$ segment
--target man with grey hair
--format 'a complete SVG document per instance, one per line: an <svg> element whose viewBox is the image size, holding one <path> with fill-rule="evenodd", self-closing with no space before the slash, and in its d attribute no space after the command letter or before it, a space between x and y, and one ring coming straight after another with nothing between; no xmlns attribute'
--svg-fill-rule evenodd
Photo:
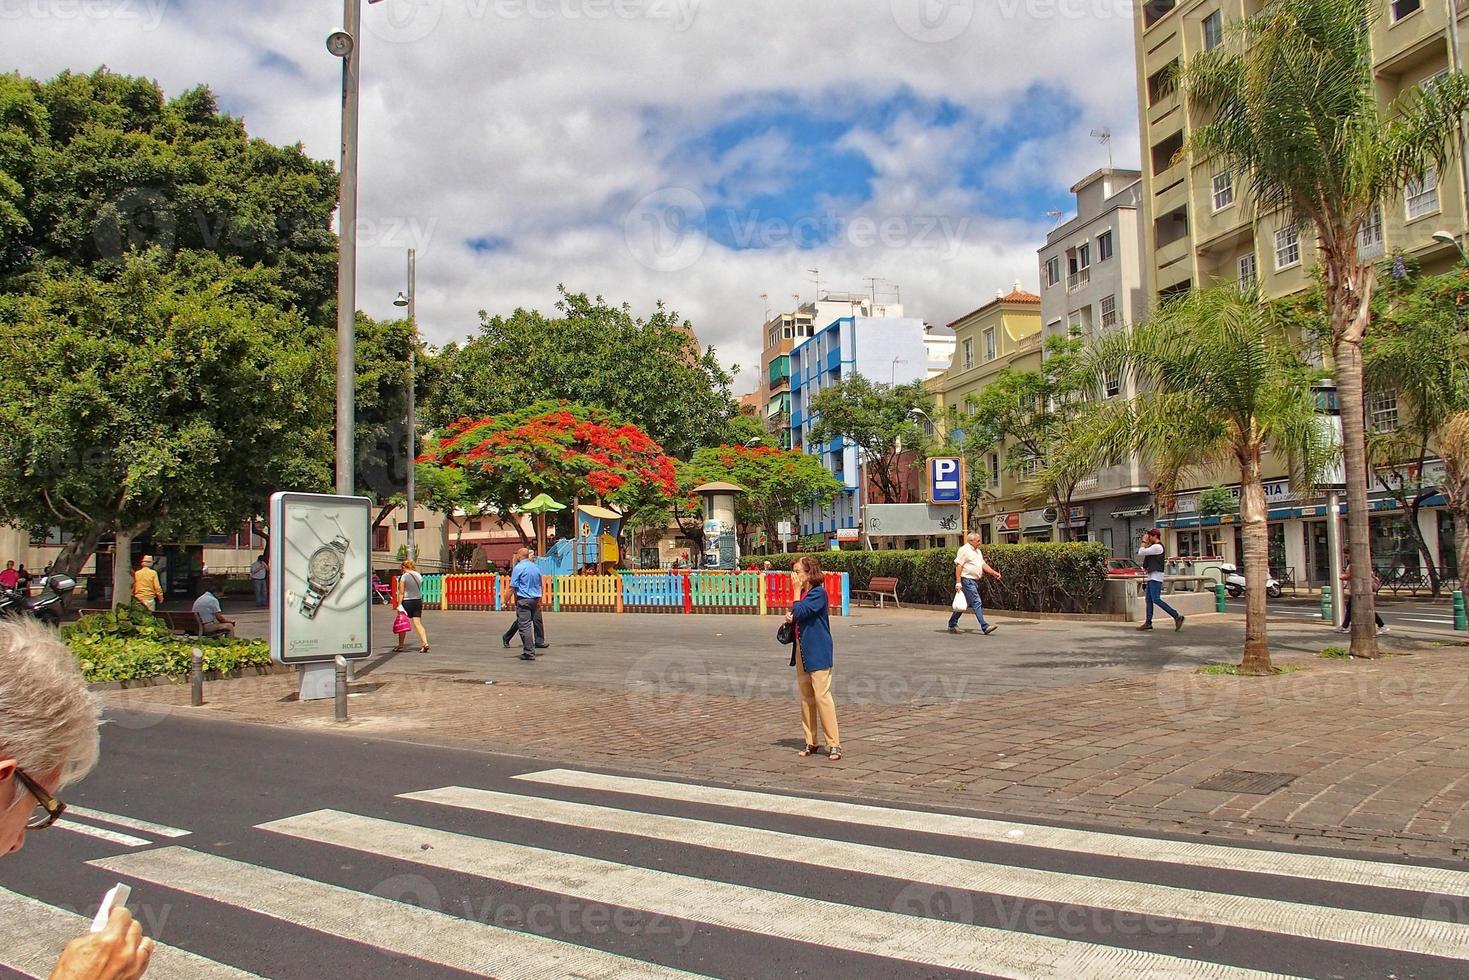
<svg viewBox="0 0 1469 980"><path fill-rule="evenodd" d="M966 543L957 550L955 561L955 592L963 594L969 609L973 611L985 636L993 633L996 627L988 623L984 616L979 587L982 577L987 574L999 580L1003 578L1002 574L986 562L980 548L982 538L977 532L968 532ZM957 633L962 611L956 608L951 614L948 624L949 633Z"/></svg>
<svg viewBox="0 0 1469 980"><path fill-rule="evenodd" d="M0 856L21 851L27 833L50 827L66 808L54 795L64 786L85 776L97 763L99 710L71 653L55 632L35 622L0 619ZM114 907L103 930L74 939L65 949L51 975L52 980L134 980L146 972L154 947L125 907Z"/></svg>

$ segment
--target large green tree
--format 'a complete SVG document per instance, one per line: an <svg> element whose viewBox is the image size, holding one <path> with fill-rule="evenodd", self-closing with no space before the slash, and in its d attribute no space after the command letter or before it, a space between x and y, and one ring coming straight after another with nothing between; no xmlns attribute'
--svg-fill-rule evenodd
<svg viewBox="0 0 1469 980"><path fill-rule="evenodd" d="M1359 656L1377 656L1370 560L1370 539L1362 345L1370 324L1376 269L1358 255L1358 232L1376 207L1401 198L1405 188L1432 168L1443 169L1469 103L1469 79L1457 72L1381 106L1370 40L1386 6L1379 0L1269 0L1257 14L1240 21L1227 42L1190 60L1182 73L1189 110L1200 121L1186 139L1185 155L1242 176L1256 211L1314 231L1324 278L1324 297L1341 408L1350 548L1358 560L1353 563L1353 594L1360 606L1353 619L1352 653Z"/></svg>
<svg viewBox="0 0 1469 980"><path fill-rule="evenodd" d="M1095 475L1105 456L1105 435L1098 423L1096 405L1086 399L1090 383L1083 339L1078 336L1054 336L1047 339L1041 368L1025 371L1006 368L972 400L974 411L968 423L975 431L981 444L1007 447L1006 466L1013 473L1031 480L1032 495L1056 507L1063 540L1070 539L1069 512L1080 481Z"/></svg>
<svg viewBox="0 0 1469 980"><path fill-rule="evenodd" d="M1274 305L1261 303L1256 296L1228 286L1194 292L1159 307L1142 326L1102 338L1090 354L1092 383L1100 386L1105 378L1133 376L1142 395L1134 400L1109 402L1103 410L1109 422L1112 460L1120 461L1135 452L1144 458L1164 494L1177 490L1186 471L1228 466L1239 469L1246 591L1246 629L1241 672L1252 674L1270 673L1265 583L1268 572L1267 508L1262 467L1267 451L1289 462L1295 486L1312 486L1335 452L1319 422L1312 375Z"/></svg>
<svg viewBox="0 0 1469 980"><path fill-rule="evenodd" d="M539 401L556 400L598 406L644 430L673 454L686 459L697 447L720 444L737 409L730 398L731 375L720 365L712 350L700 351L688 322L660 304L650 317L635 317L628 305L616 306L561 288L555 316L519 308L507 317L483 315L478 334L461 344L451 344L440 350L434 389L425 396L424 417L432 425L445 426L460 418L502 414Z"/></svg>
<svg viewBox="0 0 1469 980"><path fill-rule="evenodd" d="M103 537L115 534L122 555L133 537L148 530L172 539L196 538L263 511L268 493L280 488L325 489L330 455L324 411L330 403L323 357L298 314L231 295L228 282L202 288L173 271L156 251L128 259L115 279L103 282L84 272L34 279L32 293L0 295L0 451L9 464L0 471L0 513L35 530L57 525L71 535L55 566L75 575ZM119 582L126 585L127 561L117 562Z"/></svg>
<svg viewBox="0 0 1469 980"><path fill-rule="evenodd" d="M816 419L809 438L812 444L844 439L856 445L882 500L874 502L901 503L904 450L920 449L927 441L918 413L932 411L932 397L922 381L896 385L872 381L860 374L851 374L816 393L808 407L808 414Z"/></svg>
<svg viewBox="0 0 1469 980"><path fill-rule="evenodd" d="M0 75L0 287L30 291L33 279L84 269L105 280L120 275L128 256L155 247L167 263L206 253L257 270L253 281L235 281L242 288L274 288L311 323L330 323L335 295L336 239L330 227L337 186L333 165L307 157L300 146L281 147L248 136L242 121L220 113L213 93L201 86L167 100L155 82L99 70L88 75L65 73L43 83L14 74Z"/></svg>

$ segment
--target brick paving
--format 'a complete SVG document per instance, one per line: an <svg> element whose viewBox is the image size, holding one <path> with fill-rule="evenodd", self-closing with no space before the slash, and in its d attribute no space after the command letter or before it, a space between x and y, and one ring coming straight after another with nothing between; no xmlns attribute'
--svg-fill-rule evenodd
<svg viewBox="0 0 1469 980"><path fill-rule="evenodd" d="M745 639L773 631L773 620L692 617L659 619L664 653L649 661L646 619L555 618L548 625L567 642L530 673L493 645L485 652L485 619L430 618L435 653L382 658L362 671L351 699L352 722L334 724L332 703L296 704L294 676L276 675L211 683L205 708L188 708L188 688L168 685L107 693L112 704L144 712L119 720L123 729L174 712L206 718L284 725L496 751L567 765L964 810L1096 827L1185 834L1445 860L1469 857L1469 649L1395 635L1396 656L1372 663L1323 660L1308 654L1332 641L1317 624L1278 632L1277 662L1306 668L1271 678L1206 677L1193 670L1211 652L1221 660L1237 656L1234 617L1210 617L1197 634L1138 636L1122 624L1091 624L1057 632L1008 622L1009 644L986 653L976 637L927 639L933 614L891 612L855 619L838 634L838 674L857 695L838 703L847 756L839 763L795 757L802 736L789 671L768 646L751 652ZM1227 770L1289 774L1289 784L1265 796L1198 787ZM993 675L998 661L1028 680L1024 685L932 684L936 670L949 679ZM744 683L721 680L709 664L728 662ZM898 670L909 684L888 683Z"/></svg>

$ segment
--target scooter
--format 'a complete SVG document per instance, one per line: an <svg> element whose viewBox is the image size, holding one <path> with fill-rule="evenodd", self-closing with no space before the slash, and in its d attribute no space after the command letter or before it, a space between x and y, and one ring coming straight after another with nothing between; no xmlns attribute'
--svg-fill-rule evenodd
<svg viewBox="0 0 1469 980"><path fill-rule="evenodd" d="M76 581L69 576L54 574L41 580L42 590L38 596L31 597L21 590L0 590L0 615L19 617L28 616L53 626L60 625L66 598L76 587Z"/></svg>
<svg viewBox="0 0 1469 980"><path fill-rule="evenodd" d="M1235 565L1226 563L1219 566L1228 596L1235 599L1242 597L1246 591L1246 578ZM1267 572L1266 583L1266 593L1269 598L1278 598L1283 594L1279 581Z"/></svg>

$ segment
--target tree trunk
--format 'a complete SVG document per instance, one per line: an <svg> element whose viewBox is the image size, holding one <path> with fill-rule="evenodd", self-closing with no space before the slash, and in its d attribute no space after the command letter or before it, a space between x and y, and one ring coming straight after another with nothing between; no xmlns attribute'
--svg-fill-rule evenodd
<svg viewBox="0 0 1469 980"><path fill-rule="evenodd" d="M118 529L115 533L112 608L117 609L130 603L132 588L131 549L135 534L133 529Z"/></svg>
<svg viewBox="0 0 1469 980"><path fill-rule="evenodd" d="M1405 519L1410 527L1417 551L1427 573L1431 594L1437 598L1440 591L1439 574L1430 549L1419 523L1419 518L1421 503L1424 498L1416 494L1412 498L1400 501L1404 508Z"/></svg>
<svg viewBox="0 0 1469 980"><path fill-rule="evenodd" d="M1458 565L1457 567L1460 590L1464 590L1466 577L1469 576L1469 507L1463 507L1455 510L1455 545Z"/></svg>
<svg viewBox="0 0 1469 980"><path fill-rule="evenodd" d="M1342 339L1335 345L1336 377L1340 399L1347 506L1348 544L1351 552L1353 611L1351 655L1360 658L1378 658L1379 652L1376 637L1373 567L1370 543L1370 518L1366 448L1362 353L1360 343Z"/></svg>
<svg viewBox="0 0 1469 980"><path fill-rule="evenodd" d="M83 567L95 552L104 530L100 526L91 526L84 532L74 537L65 543L57 557L50 565L52 572L65 575L75 579Z"/></svg>
<svg viewBox="0 0 1469 980"><path fill-rule="evenodd" d="M1253 447L1241 465L1241 514L1246 586L1245 643L1239 671L1243 674L1260 675L1273 673L1268 643L1266 579L1268 575L1268 541L1267 508L1260 468L1259 447Z"/></svg>

